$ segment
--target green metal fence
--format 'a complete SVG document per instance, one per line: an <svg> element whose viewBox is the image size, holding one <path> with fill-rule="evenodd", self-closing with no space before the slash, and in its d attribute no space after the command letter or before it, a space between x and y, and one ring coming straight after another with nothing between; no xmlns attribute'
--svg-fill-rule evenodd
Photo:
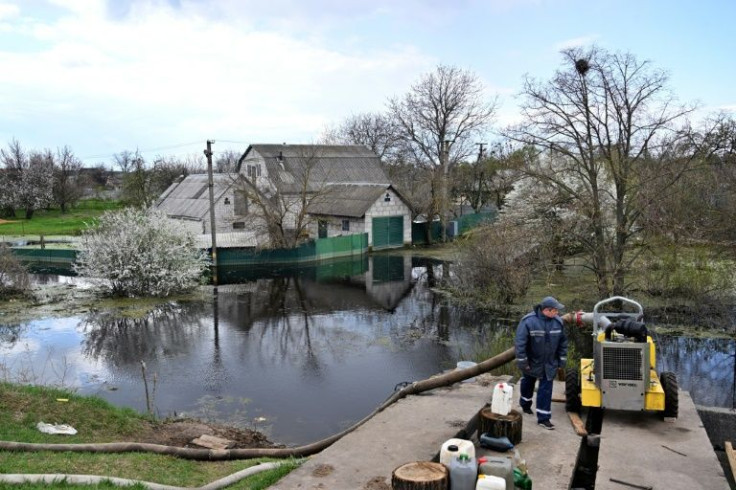
<svg viewBox="0 0 736 490"><path fill-rule="evenodd" d="M311 262L366 254L368 250L368 233L359 234L328 238L314 240L292 249L269 249L259 250L239 248L218 248L218 266L261 264L266 265ZM69 266L76 260L77 251L72 249L34 248L21 248L15 247L11 250L21 261L27 264L48 264Z"/></svg>
<svg viewBox="0 0 736 490"><path fill-rule="evenodd" d="M232 265L297 263L324 260L339 257L366 254L368 249L368 237L367 233L319 239L314 240L291 249L269 249L259 250L236 248L218 249L218 266Z"/></svg>
<svg viewBox="0 0 736 490"><path fill-rule="evenodd" d="M76 259L77 255L77 251L72 249L59 249L47 248L43 249L35 248L12 248L13 254L25 263L69 264L73 263Z"/></svg>
<svg viewBox="0 0 736 490"><path fill-rule="evenodd" d="M464 233L484 223L489 223L494 221L497 216L497 212L491 212L487 213L478 213L463 215L453 220L448 224L447 231L447 237L451 239ZM433 243L440 241L442 234L442 229L439 221L434 221L430 223L412 223L412 243L420 245L427 243L427 227L431 227L431 239Z"/></svg>

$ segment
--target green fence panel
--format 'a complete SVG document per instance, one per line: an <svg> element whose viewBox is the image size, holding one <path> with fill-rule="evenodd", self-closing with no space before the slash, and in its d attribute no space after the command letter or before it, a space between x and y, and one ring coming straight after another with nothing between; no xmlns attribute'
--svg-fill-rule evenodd
<svg viewBox="0 0 736 490"><path fill-rule="evenodd" d="M314 240L303 244L296 248L288 249L268 249L260 250L237 248L218 249L218 266L253 264L280 264L295 263L324 260L337 257L363 254L367 252L367 234L360 234L320 239Z"/></svg>
<svg viewBox="0 0 736 490"><path fill-rule="evenodd" d="M497 216L497 212L490 212L488 213L479 213L463 215L457 218L458 224L458 233L461 235L471 229L481 225L481 224L494 222Z"/></svg>
<svg viewBox="0 0 736 490"><path fill-rule="evenodd" d="M11 248L13 254L23 262L35 263L39 262L51 264L71 264L76 261L77 251L72 249L57 249L17 248Z"/></svg>
<svg viewBox="0 0 736 490"><path fill-rule="evenodd" d="M304 262L319 261L337 257L344 257L367 254L368 248L368 233L313 240L303 244L298 247L290 249L270 249L258 250L242 248L218 248L217 253L218 266L256 265L293 264ZM34 264L57 264L63 266L68 266L75 262L78 251L71 249L63 249L11 248L13 254L25 263Z"/></svg>
<svg viewBox="0 0 736 490"><path fill-rule="evenodd" d="M427 244L426 235L426 227L429 225L425 222L419 223L412 222L412 244ZM441 238L441 226L439 221L435 221L431 223L431 229L432 243L438 242Z"/></svg>

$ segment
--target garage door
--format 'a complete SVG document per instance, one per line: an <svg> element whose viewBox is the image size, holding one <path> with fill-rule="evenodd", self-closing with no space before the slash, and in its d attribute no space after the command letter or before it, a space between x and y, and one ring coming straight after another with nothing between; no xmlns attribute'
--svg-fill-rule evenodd
<svg viewBox="0 0 736 490"><path fill-rule="evenodd" d="M373 249L385 248L403 247L403 216L394 216L390 217L373 218L372 223Z"/></svg>

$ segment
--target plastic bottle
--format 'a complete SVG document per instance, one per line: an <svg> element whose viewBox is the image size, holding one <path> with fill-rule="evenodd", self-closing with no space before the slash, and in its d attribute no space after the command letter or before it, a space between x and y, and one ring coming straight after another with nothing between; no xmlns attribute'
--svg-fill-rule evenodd
<svg viewBox="0 0 736 490"><path fill-rule="evenodd" d="M515 467L514 470L514 484L516 488L523 490L532 490L532 481L525 469L519 467Z"/></svg>
<svg viewBox="0 0 736 490"><path fill-rule="evenodd" d="M474 490L475 488L477 476L477 464L474 457L471 460L470 456L465 453L461 453L450 463L450 490Z"/></svg>
<svg viewBox="0 0 736 490"><path fill-rule="evenodd" d="M476 483L475 490L507 490L510 488L506 486L506 481L502 478L496 476L490 475L484 475L480 474ZM511 489L509 490L513 490L513 483Z"/></svg>
<svg viewBox="0 0 736 490"><path fill-rule="evenodd" d="M514 464L510 458L498 456L486 456L478 458L479 468L479 474L482 475L500 477L505 483L504 488L508 490L513 490L514 482L514 477L513 472Z"/></svg>
<svg viewBox="0 0 736 490"><path fill-rule="evenodd" d="M507 383L499 383L494 386L491 407L491 411L496 414L503 415L508 415L512 407L513 393L513 386Z"/></svg>
<svg viewBox="0 0 736 490"><path fill-rule="evenodd" d="M457 438L451 438L444 442L440 451L440 458L439 462L450 468L449 467L453 459L457 457L459 453L464 453L474 459L475 457L475 447L473 442L469 440ZM450 446L457 446L456 450L450 450Z"/></svg>

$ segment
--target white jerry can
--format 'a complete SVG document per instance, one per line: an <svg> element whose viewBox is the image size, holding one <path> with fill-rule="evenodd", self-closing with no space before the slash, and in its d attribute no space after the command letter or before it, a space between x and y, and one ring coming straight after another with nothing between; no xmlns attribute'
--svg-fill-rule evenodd
<svg viewBox="0 0 736 490"><path fill-rule="evenodd" d="M512 407L513 393L513 386L508 383L497 383L494 387L492 398L491 411L496 414L503 415L508 415Z"/></svg>

